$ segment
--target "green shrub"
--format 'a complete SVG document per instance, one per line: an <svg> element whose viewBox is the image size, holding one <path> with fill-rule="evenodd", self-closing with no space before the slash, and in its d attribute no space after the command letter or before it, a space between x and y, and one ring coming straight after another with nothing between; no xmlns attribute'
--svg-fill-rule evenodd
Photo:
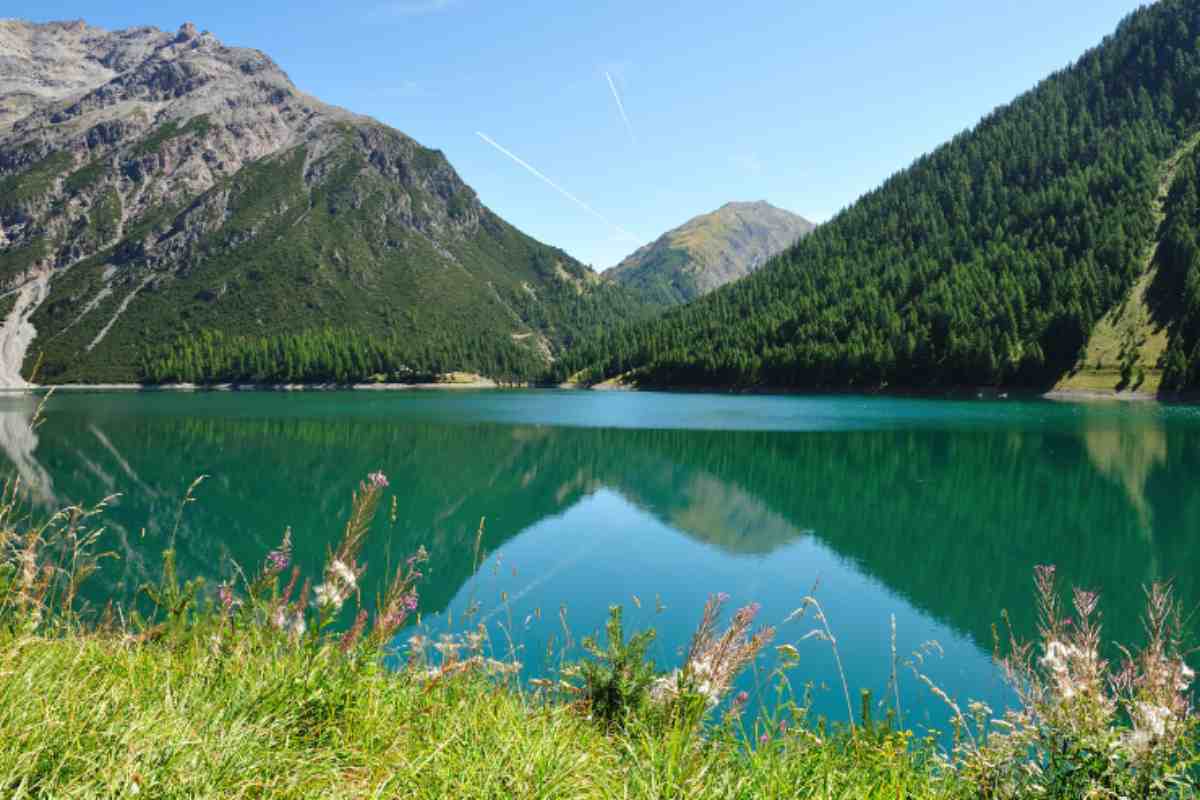
<svg viewBox="0 0 1200 800"><path fill-rule="evenodd" d="M591 712L607 725L622 725L629 717L642 711L648 701L650 686L658 676L652 661L647 659L646 652L656 635L654 630L646 630L635 634L626 642L622 620L623 610L619 604L609 608L609 617L606 627L606 639L603 646L592 636L582 638L581 645L590 658L582 660L568 670L569 675L578 677L582 683L581 694Z"/></svg>

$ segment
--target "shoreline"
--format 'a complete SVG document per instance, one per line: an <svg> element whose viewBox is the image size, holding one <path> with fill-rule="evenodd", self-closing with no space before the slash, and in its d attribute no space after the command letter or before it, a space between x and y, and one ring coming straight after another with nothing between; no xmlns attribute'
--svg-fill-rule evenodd
<svg viewBox="0 0 1200 800"><path fill-rule="evenodd" d="M529 388L525 386L503 385L487 379L462 382L430 383L286 384L166 384L162 385L129 383L65 384L33 385L21 387L0 387L0 394L32 394L50 391L87 392L212 392L217 391L240 392L305 392L328 391L407 391L500 389Z"/></svg>
<svg viewBox="0 0 1200 800"><path fill-rule="evenodd" d="M923 389L911 387L855 388L737 387L703 386L675 387L638 386L610 381L591 386L563 384L557 388L612 392L652 391L672 393L766 395L895 397L956 400L1038 400L1067 402L1115 401L1120 402L1200 403L1200 393L1162 395L1146 392L1121 392L1093 389L1054 388L1043 391L1021 387L956 387Z"/></svg>
<svg viewBox="0 0 1200 800"><path fill-rule="evenodd" d="M1192 394L1162 396L1145 392L1118 392L1090 389L1052 389L1045 392L1023 388L983 388L955 387L944 389L887 388L879 389L846 388L842 389L782 387L641 387L609 381L591 386L579 384L502 384L484 377L468 381L407 383L303 384L153 384L119 383L36 385L0 387L0 395L41 394L50 391L84 392L305 392L356 391L370 392L421 391L546 390L566 390L608 392L633 392L646 391L687 394L902 397L955 400L1028 400L1039 399L1059 402L1200 403L1200 395Z"/></svg>

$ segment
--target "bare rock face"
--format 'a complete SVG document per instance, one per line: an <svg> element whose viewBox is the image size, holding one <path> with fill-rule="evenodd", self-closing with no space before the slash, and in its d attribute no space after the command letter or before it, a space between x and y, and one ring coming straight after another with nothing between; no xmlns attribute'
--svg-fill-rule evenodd
<svg viewBox="0 0 1200 800"><path fill-rule="evenodd" d="M175 34L148 27L109 32L80 22L39 24L0 20L0 293L12 302L0 328L0 382L17 383L41 356L43 380L136 380L147 343L203 328L264 333L333 324L406 326L414 337L433 336L466 313L491 335L553 342L569 331L551 330L556 314L532 307L526 284L540 288L532 297L577 296L576 284L598 285L585 266L522 235L486 209L441 154L375 121L326 104L298 90L281 68L260 50L228 47L188 21Z"/></svg>

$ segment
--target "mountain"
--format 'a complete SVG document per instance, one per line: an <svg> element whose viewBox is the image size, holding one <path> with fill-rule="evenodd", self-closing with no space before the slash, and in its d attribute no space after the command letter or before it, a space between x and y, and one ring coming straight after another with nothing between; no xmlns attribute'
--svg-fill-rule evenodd
<svg viewBox="0 0 1200 800"><path fill-rule="evenodd" d="M642 247L604 274L664 305L684 303L749 274L816 227L804 218L760 201L756 202L731 202L713 212L698 216Z"/></svg>
<svg viewBox="0 0 1200 800"><path fill-rule="evenodd" d="M560 251L529 238L484 206L440 152L371 119L328 105L298 90L279 66L258 50L230 47L188 23L174 34L147 27L110 32L80 22L39 24L0 20L0 284L7 288L0 300L0 384L21 384L36 370L41 382L142 380L153 370L161 379L212 379L196 361L195 342L221 340L240 350L262 350L266 336L299 343L308 332L323 331L345 343L345 353L275 352L269 356L290 374L311 374L313 365L329 364L329 375L351 379L378 371L404 375L460 369L514 378L541 374L552 358L585 332L645 312L640 300Z"/></svg>
<svg viewBox="0 0 1200 800"><path fill-rule="evenodd" d="M1174 360L1177 374L1200 353L1181 339L1200 326L1184 319L1178 296L1157 289L1165 280L1200 297L1194 250L1196 207L1185 190L1168 191L1190 163L1200 123L1200 5L1182 0L1164 0L1131 13L1113 34L1077 61L885 182L754 274L668 313L656 322L622 325L579 347L557 367L560 375L590 382L620 376L643 385L758 386L854 388L1016 385L1045 388L1085 368L1092 334L1113 310L1161 299L1145 311L1154 324L1133 326L1129 361L1139 361L1141 335L1160 331L1168 357L1133 370L1163 370ZM1193 237L1178 247L1158 247L1172 224ZM1167 254L1183 264L1161 265Z"/></svg>

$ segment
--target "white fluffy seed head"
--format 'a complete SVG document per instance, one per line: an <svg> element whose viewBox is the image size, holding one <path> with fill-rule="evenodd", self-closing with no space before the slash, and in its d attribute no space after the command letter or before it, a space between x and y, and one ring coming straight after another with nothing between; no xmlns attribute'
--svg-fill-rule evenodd
<svg viewBox="0 0 1200 800"><path fill-rule="evenodd" d="M357 577L353 569L340 560L334 559L330 565L330 572L349 590L353 590L356 585Z"/></svg>

